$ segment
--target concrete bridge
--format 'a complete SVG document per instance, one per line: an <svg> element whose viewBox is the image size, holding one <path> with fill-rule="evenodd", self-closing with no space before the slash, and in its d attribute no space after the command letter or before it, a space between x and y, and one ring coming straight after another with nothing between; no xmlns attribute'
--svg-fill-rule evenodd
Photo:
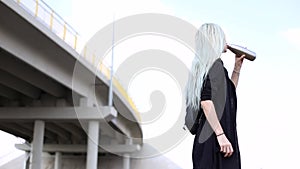
<svg viewBox="0 0 300 169"><path fill-rule="evenodd" d="M61 22L62 29L61 38L54 28L54 22L61 20L54 12L50 10L50 24L45 23L39 16L39 12L47 10L47 5L37 0L32 1L34 9L27 8L26 4L19 0L0 0L0 129L21 138L25 139L27 143L16 145L18 149L24 150L29 157L24 168L41 169L46 160L45 153L55 158L53 163L55 169L66 168L63 164L63 157L85 157L80 159L88 169L95 169L101 166L101 159L98 164L99 157L106 156L118 158L114 155L123 155L118 157L124 168L130 168L130 158L126 154L139 151L143 145L143 133L138 122L139 114L125 91L117 81L113 79L113 105L108 105L109 76L101 71L94 71L95 67L76 51L77 39L77 33L65 22ZM75 67L79 76L73 77ZM70 37L74 38L70 45Z"/></svg>

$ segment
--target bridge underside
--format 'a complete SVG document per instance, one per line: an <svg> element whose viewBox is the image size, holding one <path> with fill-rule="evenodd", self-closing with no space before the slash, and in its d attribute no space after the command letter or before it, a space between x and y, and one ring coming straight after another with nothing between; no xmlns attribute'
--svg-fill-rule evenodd
<svg viewBox="0 0 300 169"><path fill-rule="evenodd" d="M140 143L126 144L126 140L131 137L130 130L123 127L127 124L121 121L125 118L113 107L103 106L100 99L100 104L93 102L88 98L78 94L50 77L14 56L2 48L0 48L0 129L4 131L26 140L26 144L16 145L17 148L26 152L31 152L36 144L34 140L38 140L43 143L41 152L60 154L54 157L61 158L61 155L84 155L88 154L88 146L89 141L96 144L91 148L96 150L96 158L100 154L115 154L122 155L140 150ZM107 88L104 83L95 88L96 92L100 92L107 93ZM38 154L39 157L42 158L42 154ZM34 162L30 161L28 165ZM94 133L90 132L94 129Z"/></svg>
<svg viewBox="0 0 300 169"><path fill-rule="evenodd" d="M121 135L123 129L118 128L111 120L117 117L117 112L111 111L108 107L96 105L93 103L88 103L88 99L82 97L53 79L27 64L0 48L0 59L1 57L0 67L0 129L22 138L29 142L33 140L34 120L45 120L45 135L44 142L54 144L87 144L87 126L88 121L93 120L99 121L101 130L100 132L104 138L116 139L119 142L123 140L117 136L116 129ZM105 94L104 88L99 90L102 90Z"/></svg>

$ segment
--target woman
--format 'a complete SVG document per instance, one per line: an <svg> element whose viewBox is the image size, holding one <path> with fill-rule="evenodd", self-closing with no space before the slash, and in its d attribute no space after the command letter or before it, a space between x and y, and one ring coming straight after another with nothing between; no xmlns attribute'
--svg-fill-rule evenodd
<svg viewBox="0 0 300 169"><path fill-rule="evenodd" d="M187 85L187 106L192 106L194 109L199 110L204 113L204 120L201 121L198 131L195 137L193 148L193 165L194 169L241 169L240 155L237 136L236 125L236 108L237 102L235 90L238 84L239 76L243 61L245 56L236 56L234 69L230 78L228 77L228 73L220 57L223 52L226 52L227 48L224 32L222 30L218 25L209 23L201 26L198 31L195 38L196 46L196 54L193 62L190 76Z"/></svg>

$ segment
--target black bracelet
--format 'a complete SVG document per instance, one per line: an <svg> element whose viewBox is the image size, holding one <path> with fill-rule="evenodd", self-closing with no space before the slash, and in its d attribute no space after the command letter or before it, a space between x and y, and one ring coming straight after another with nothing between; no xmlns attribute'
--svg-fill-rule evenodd
<svg viewBox="0 0 300 169"><path fill-rule="evenodd" d="M232 71L238 74L240 74L240 72L235 70Z"/></svg>
<svg viewBox="0 0 300 169"><path fill-rule="evenodd" d="M218 137L224 134L224 132L222 133L217 135L217 137Z"/></svg>

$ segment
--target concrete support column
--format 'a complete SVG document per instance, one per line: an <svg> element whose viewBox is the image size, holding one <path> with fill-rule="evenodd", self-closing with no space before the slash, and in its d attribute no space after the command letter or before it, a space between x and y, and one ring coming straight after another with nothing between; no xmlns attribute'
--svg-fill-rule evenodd
<svg viewBox="0 0 300 169"><path fill-rule="evenodd" d="M45 122L40 120L36 120L34 123L34 129L32 146L30 160L30 169L42 169L42 155L44 134L45 126Z"/></svg>
<svg viewBox="0 0 300 169"><path fill-rule="evenodd" d="M123 155L123 169L130 169L130 154L126 153L124 154ZM132 143L132 139L129 138L125 140L125 144L127 145L131 145Z"/></svg>
<svg viewBox="0 0 300 169"><path fill-rule="evenodd" d="M29 169L30 161L30 152L26 151L25 154L24 167L24 169Z"/></svg>
<svg viewBox="0 0 300 169"><path fill-rule="evenodd" d="M130 169L130 159L129 154L124 154L123 159L123 169Z"/></svg>
<svg viewBox="0 0 300 169"><path fill-rule="evenodd" d="M55 158L54 169L61 169L61 168L62 164L61 166L62 162L61 164L62 153L60 152L56 152L55 154Z"/></svg>
<svg viewBox="0 0 300 169"><path fill-rule="evenodd" d="M89 121L88 126L88 135L87 152L87 159L86 168L89 169L97 169L98 152L99 134L99 121Z"/></svg>

